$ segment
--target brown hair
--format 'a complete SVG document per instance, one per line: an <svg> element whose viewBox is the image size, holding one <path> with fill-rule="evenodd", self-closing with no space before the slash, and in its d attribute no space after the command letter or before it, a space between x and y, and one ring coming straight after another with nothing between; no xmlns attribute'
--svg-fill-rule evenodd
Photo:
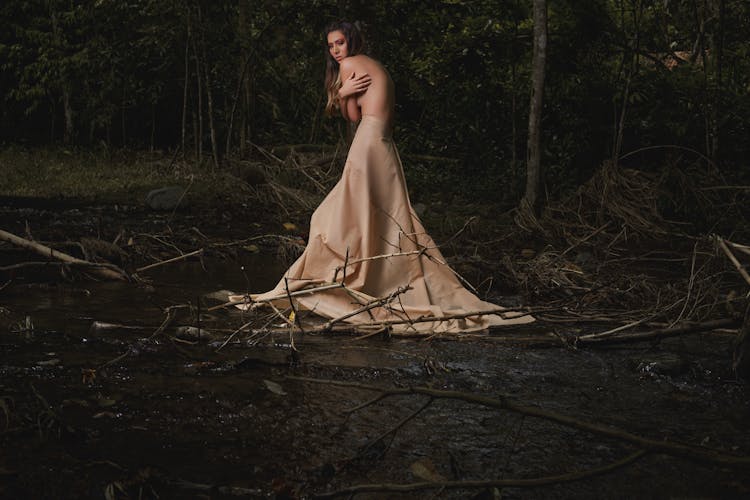
<svg viewBox="0 0 750 500"><path fill-rule="evenodd" d="M342 85L339 64L327 49L326 54L325 87L328 99L325 110L327 115L332 116L339 107L338 92ZM357 24L344 21L336 21L327 26L324 33L324 37L334 31L341 31L346 40L348 52L347 56L352 56L360 54L364 52L364 38Z"/></svg>

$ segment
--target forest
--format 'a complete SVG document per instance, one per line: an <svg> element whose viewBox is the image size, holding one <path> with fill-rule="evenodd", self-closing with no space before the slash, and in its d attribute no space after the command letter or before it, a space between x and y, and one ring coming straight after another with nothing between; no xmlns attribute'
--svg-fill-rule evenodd
<svg viewBox="0 0 750 500"><path fill-rule="evenodd" d="M503 199L512 204L524 168L533 23L530 2L445 1L422 5L415 2L181 2L159 1L126 2L101 0L92 2L3 2L0 81L3 89L2 137L6 145L42 146L62 144L95 150L124 148L179 151L179 156L221 168L227 158L243 158L253 154L249 144L335 143L338 123L322 116L323 29L331 20L348 17L362 23L371 54L385 63L397 85L398 140L402 150L459 160L430 167L437 178L482 178L469 188L503 193ZM748 76L750 63L745 35L749 31L747 5L740 1L610 1L550 2L542 138L546 188L551 197L588 179L603 161L640 148L680 145L706 155L732 180L743 178L742 159L748 157ZM665 148L644 156L648 163L660 163L671 152Z"/></svg>
<svg viewBox="0 0 750 500"><path fill-rule="evenodd" d="M741 497L750 493L750 209L750 4L742 0L369 0L187 0L5 0L0 9L0 451L0 498L478 498ZM346 288L349 251L331 281L288 293L289 308L251 301L249 294L270 289L309 243L311 215L340 179L357 125L325 114L326 26L342 18L356 23L366 39L366 53L383 64L396 86L394 135L414 209L463 286L508 314L534 317L530 324L445 334L439 324L474 315L441 316L434 331L416 327L430 317L377 322L372 312L393 307L407 287L359 304L372 321L354 324L347 316L322 318L294 307L293 296ZM401 258L400 252L356 260Z"/></svg>

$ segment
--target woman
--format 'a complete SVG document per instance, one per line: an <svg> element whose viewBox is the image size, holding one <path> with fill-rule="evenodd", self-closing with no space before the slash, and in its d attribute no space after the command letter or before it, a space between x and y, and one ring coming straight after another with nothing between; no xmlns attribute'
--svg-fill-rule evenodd
<svg viewBox="0 0 750 500"><path fill-rule="evenodd" d="M482 301L463 287L425 230L410 204L400 159L391 137L395 99L394 85L387 71L379 62L363 54L364 40L354 24L339 21L326 30L327 52L326 89L328 100L326 109L329 114L340 112L346 120L359 123L340 180L312 215L308 245L303 253L273 290L251 298L256 302L271 302L288 305L291 298L297 306L327 318L358 324L388 324L396 331L432 332L453 332L485 329L492 325L534 322L531 316L511 312L505 317L494 314L463 317L469 312L501 310L498 306ZM290 295L302 289L322 285L322 290L305 295ZM342 287L325 287L330 283L343 283Z"/></svg>

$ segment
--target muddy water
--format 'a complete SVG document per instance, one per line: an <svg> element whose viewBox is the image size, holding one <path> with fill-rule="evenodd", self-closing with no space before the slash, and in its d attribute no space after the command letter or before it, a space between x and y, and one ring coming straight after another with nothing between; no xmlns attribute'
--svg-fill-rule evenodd
<svg viewBox="0 0 750 500"><path fill-rule="evenodd" d="M514 400L583 419L608 424L652 438L691 443L746 455L750 454L750 411L748 386L735 382L729 369L731 335L709 334L629 347L592 350L542 349L490 341L457 342L404 340L375 337L358 341L346 336L297 336L298 360L290 356L288 335L269 336L250 346L242 337L217 352L225 336L248 319L238 311L207 312L205 294L219 289L262 290L272 286L284 267L262 254L239 263L209 260L162 268L147 274L151 283L133 284L81 282L57 285L16 282L1 291L0 359L0 498L171 498L294 497L334 490L354 484L539 477L589 469L614 462L635 451L626 444L532 418L454 401L437 400L384 441L372 441L427 402L423 396L403 396L387 399L350 414L344 411L373 398L368 391L292 380L289 375L358 382L386 387L417 385L495 396L503 394ZM536 488L504 488L504 498L703 497L742 497L750 494L748 473L652 454L615 472L579 481ZM202 327L214 333L214 339L197 343L176 342L163 335L149 338L164 318L164 307L188 303L195 307L177 323ZM369 493L361 498L492 498L496 491L458 489L405 494Z"/></svg>

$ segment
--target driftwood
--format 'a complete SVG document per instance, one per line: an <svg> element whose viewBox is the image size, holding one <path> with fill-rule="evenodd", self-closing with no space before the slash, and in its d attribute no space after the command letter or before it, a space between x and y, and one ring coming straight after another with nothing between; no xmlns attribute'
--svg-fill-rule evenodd
<svg viewBox="0 0 750 500"><path fill-rule="evenodd" d="M51 248L15 235L0 229L0 240L6 241L31 251L45 257L57 260L67 264L81 266L90 268L89 272L102 278L118 280L129 281L128 275L116 266L109 264L94 263L77 258Z"/></svg>

